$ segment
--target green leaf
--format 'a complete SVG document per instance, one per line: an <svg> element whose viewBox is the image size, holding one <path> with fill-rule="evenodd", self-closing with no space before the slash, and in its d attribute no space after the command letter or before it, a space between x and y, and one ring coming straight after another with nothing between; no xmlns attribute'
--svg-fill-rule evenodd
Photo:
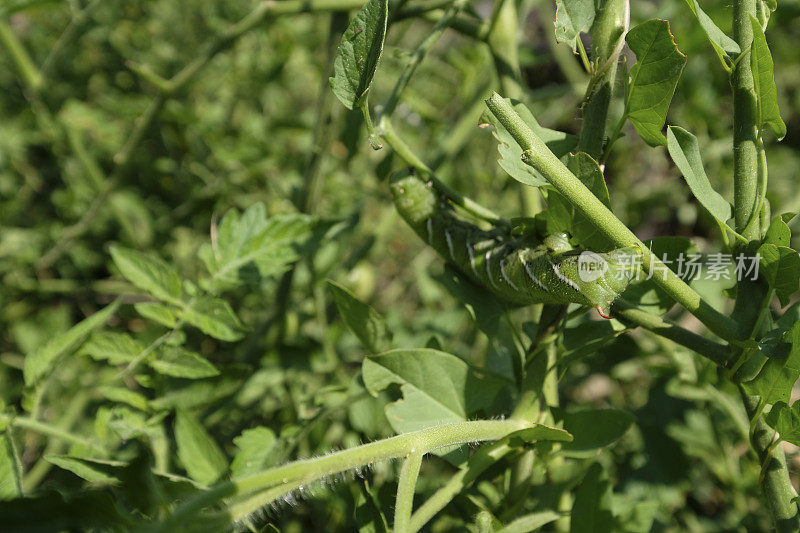
<svg viewBox="0 0 800 533"><path fill-rule="evenodd" d="M174 429L178 456L186 471L191 478L203 484L210 484L218 480L228 470L228 464L225 456L222 451L200 423L191 415L184 411L177 411Z"/></svg>
<svg viewBox="0 0 800 533"><path fill-rule="evenodd" d="M767 423L779 433L781 439L797 446L800 446L800 402L796 402L790 407L783 401L775 403L765 418Z"/></svg>
<svg viewBox="0 0 800 533"><path fill-rule="evenodd" d="M370 306L361 302L347 290L329 279L327 283L330 292L346 326L354 333L364 347L372 353L378 353L390 349L391 335L387 328L384 318Z"/></svg>
<svg viewBox="0 0 800 533"><path fill-rule="evenodd" d="M667 145L666 141L661 131L665 123L669 105L686 62L686 57L677 47L667 21L654 19L645 22L631 29L626 36L627 43L638 59L631 71L631 77L627 89L625 111L626 115L644 141L651 146Z"/></svg>
<svg viewBox="0 0 800 533"><path fill-rule="evenodd" d="M391 385L399 385L404 398L386 406L387 418L395 431L399 433L417 430L449 422L462 421L489 407L504 383L481 374L461 359L451 354L429 349L399 349L366 358L362 366L363 379L368 391L374 396Z"/></svg>
<svg viewBox="0 0 800 533"><path fill-rule="evenodd" d="M785 213L780 216L773 219L768 228L765 234L763 242L766 244L773 244L777 246L790 246L791 236L791 231L787 223L795 217L795 213Z"/></svg>
<svg viewBox="0 0 800 533"><path fill-rule="evenodd" d="M69 471L91 483L117 485L121 483L119 477L117 477L119 469L126 466L126 462L95 459L61 455L52 455L44 458L49 462L61 468Z"/></svg>
<svg viewBox="0 0 800 533"><path fill-rule="evenodd" d="M144 318L151 320L168 328L172 328L176 327L178 319L176 312L174 308L157 302L139 302L134 304L134 309Z"/></svg>
<svg viewBox="0 0 800 533"><path fill-rule="evenodd" d="M721 30L701 8L697 0L684 0L692 11L700 24L718 55L725 55L727 56L739 54L741 50L738 44Z"/></svg>
<svg viewBox="0 0 800 533"><path fill-rule="evenodd" d="M786 126L781 117L777 101L777 91L773 74L773 62L764 33L758 21L751 14L751 21L754 37L750 56L757 101L757 114L758 126L760 130L766 126L772 131L778 140L783 139L786 134Z"/></svg>
<svg viewBox="0 0 800 533"><path fill-rule="evenodd" d="M388 17L388 0L369 0L356 15L348 26L339 44L334 62L334 76L329 80L334 93L344 106L351 110L361 106L372 83L383 49Z"/></svg>
<svg viewBox="0 0 800 533"><path fill-rule="evenodd" d="M112 304L83 320L65 332L55 337L43 347L25 358L24 367L24 379L26 385L33 385L52 371L61 357L75 351L94 330L104 325L119 306L119 300L115 300Z"/></svg>
<svg viewBox="0 0 800 533"><path fill-rule="evenodd" d="M218 375L219 371L212 363L198 354L177 346L166 346L157 351L157 358L148 361L149 366L158 372L165 375L182 378L193 379L199 379Z"/></svg>
<svg viewBox="0 0 800 533"><path fill-rule="evenodd" d="M599 448L604 447L618 440L630 427L635 420L633 416L626 412L614 409L588 409L564 414L564 428L573 435L573 441L564 444L562 449L566 452L581 452L588 451L593 454Z"/></svg>
<svg viewBox="0 0 800 533"><path fill-rule="evenodd" d="M271 466L274 462L273 451L275 450L276 438L273 431L265 427L258 427L244 430L241 435L233 439L233 443L237 446L238 450L231 465L231 472L234 477L245 476L259 471Z"/></svg>
<svg viewBox="0 0 800 533"><path fill-rule="evenodd" d="M760 256L761 276L775 291L783 308L788 305L791 295L797 291L800 281L800 255L794 249L784 246L777 246L773 244L765 244L759 247L757 254Z"/></svg>
<svg viewBox="0 0 800 533"><path fill-rule="evenodd" d="M601 168L591 156L583 152L567 155L567 166L605 206L610 207L610 200L608 191ZM596 224L589 219L578 210L573 209L572 225L571 232L581 245L588 249L598 251L606 251L615 247L611 241L604 234L600 232Z"/></svg>
<svg viewBox="0 0 800 533"><path fill-rule="evenodd" d="M510 522L504 527L496 531L496 533L522 533L535 531L546 525L555 521L561 518L563 514L550 510L544 510L522 516Z"/></svg>
<svg viewBox="0 0 800 533"><path fill-rule="evenodd" d="M595 15L595 0L556 0L555 38L557 42L566 43L572 48L573 52L577 52L577 46L580 33L585 33L589 31L594 21Z"/></svg>
<svg viewBox="0 0 800 533"><path fill-rule="evenodd" d="M781 401L787 404L790 400L792 388L800 375L800 322L796 322L786 336L786 340L791 343L791 350L786 358L768 358L755 378L743 384L743 388L750 394L759 396L763 402L771 405Z"/></svg>
<svg viewBox="0 0 800 533"><path fill-rule="evenodd" d="M196 296L190 306L186 306L181 312L183 320L199 329L204 333L220 340L231 342L241 339L244 335L245 328L233 311L227 301L209 296Z"/></svg>
<svg viewBox="0 0 800 533"><path fill-rule="evenodd" d="M613 524L613 517L611 505L611 487L603 467L598 463L593 463L577 488L571 514L570 527L570 533L611 533Z"/></svg>
<svg viewBox="0 0 800 533"><path fill-rule="evenodd" d="M488 124L492 126L493 134L497 140L500 157L498 161L501 168L513 178L526 185L538 187L550 184L545 178L530 166L522 162L522 149L507 130L502 125L492 113L485 111L480 120L481 124ZM508 100L514 109L522 119L543 141L554 154L558 157L565 155L576 146L578 140L574 136L558 131L545 128L538 123L529 109L521 102L514 100Z"/></svg>
<svg viewBox="0 0 800 533"><path fill-rule="evenodd" d="M574 437L566 430L541 424L534 424L532 427L514 432L501 439L505 442L508 442L511 447L520 447L521 444L528 444L540 441L570 442Z"/></svg>
<svg viewBox="0 0 800 533"><path fill-rule="evenodd" d="M22 496L22 466L13 443L11 435L5 430L0 433L0 501L13 499Z"/></svg>
<svg viewBox="0 0 800 533"><path fill-rule="evenodd" d="M672 160L681 172L694 196L708 211L713 217L723 224L732 216L732 208L729 202L712 188L704 169L697 139L693 134L679 127L669 126L667 130L667 147Z"/></svg>
<svg viewBox="0 0 800 533"><path fill-rule="evenodd" d="M123 403L140 410L145 411L150 411L148 399L143 395L123 387L107 386L102 386L98 388L98 392L107 399L113 402Z"/></svg>
<svg viewBox="0 0 800 533"><path fill-rule="evenodd" d="M133 284L158 299L172 303L180 304L182 292L182 281L176 270L170 265L159 258L149 257L139 252L113 245L110 250L113 261L124 277Z"/></svg>
<svg viewBox="0 0 800 533"><path fill-rule="evenodd" d="M299 214L279 215L267 218L265 204L257 203L250 207L241 215L234 209L228 211L218 226L211 244L204 244L199 251L199 256L213 277L210 282L213 286L224 288L233 287L243 284L255 284L284 272L288 266L299 258L300 249L313 234L317 220L307 215Z"/></svg>
<svg viewBox="0 0 800 533"><path fill-rule="evenodd" d="M124 333L103 331L93 333L90 338L86 341L80 350L81 354L86 354L96 360L107 360L110 364L115 365L123 364L131 362L143 351L144 347L129 335Z"/></svg>

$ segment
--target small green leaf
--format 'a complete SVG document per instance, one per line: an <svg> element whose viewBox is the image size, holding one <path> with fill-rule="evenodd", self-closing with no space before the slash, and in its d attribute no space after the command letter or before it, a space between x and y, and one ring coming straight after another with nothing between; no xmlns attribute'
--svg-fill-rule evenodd
<svg viewBox="0 0 800 533"><path fill-rule="evenodd" d="M212 276L211 284L216 287L227 288L245 284L255 284L284 272L289 265L298 259L301 249L312 236L316 223L316 219L307 215L299 214L278 215L268 218L264 204L256 203L250 207L241 215L234 209L227 212L217 228L212 243L203 245L199 251L199 256Z"/></svg>
<svg viewBox="0 0 800 533"><path fill-rule="evenodd" d="M173 267L159 258L149 257L139 252L113 245L110 250L113 261L124 277L137 287L145 291L158 299L172 303L180 303L182 292L182 282L180 276Z"/></svg>
<svg viewBox="0 0 800 533"><path fill-rule="evenodd" d="M151 320L168 328L174 328L177 324L178 319L175 310L170 306L155 302L138 302L134 304L134 309L144 318Z"/></svg>
<svg viewBox="0 0 800 533"><path fill-rule="evenodd" d="M765 418L767 423L779 433L781 439L797 446L800 446L800 402L795 402L791 407L782 401L774 404L770 411Z"/></svg>
<svg viewBox="0 0 800 533"><path fill-rule="evenodd" d="M224 300L209 296L197 296L190 306L186 306L181 313L183 320L199 329L204 333L220 340L231 342L241 339L244 335L244 327L228 303Z"/></svg>
<svg viewBox="0 0 800 533"><path fill-rule="evenodd" d="M612 500L611 487L603 467L598 463L593 463L578 486L572 508L570 524L570 533L610 533L613 527Z"/></svg>
<svg viewBox="0 0 800 533"><path fill-rule="evenodd" d="M191 415L184 411L177 411L174 429L178 456L186 471L191 478L201 483L208 485L218 480L228 470L228 464L225 456L222 451L200 423Z"/></svg>
<svg viewBox="0 0 800 533"><path fill-rule="evenodd" d="M766 126L772 131L778 140L783 139L786 134L786 126L781 117L777 101L777 91L773 74L773 62L764 33L758 21L751 14L751 21L754 37L750 56L757 101L757 117L759 130Z"/></svg>
<svg viewBox="0 0 800 533"><path fill-rule="evenodd" d="M171 346L166 346L157 351L157 357L148 362L149 366L161 374L179 378L196 379L204 378L218 375L219 371L212 363L198 354L185 349L181 347Z"/></svg>
<svg viewBox="0 0 800 533"><path fill-rule="evenodd" d="M274 460L271 453L275 450L276 438L274 432L265 426L244 430L241 435L232 440L238 449L231 466L232 476L236 477L245 476L260 471L272 465Z"/></svg>
<svg viewBox="0 0 800 533"><path fill-rule="evenodd" d="M678 48L670 31L669 21L653 19L645 22L631 29L625 37L630 49L636 54L637 61L631 70L630 81L627 88L625 112L628 118L644 141L653 146L668 144L661 131L665 123L669 105L686 62L686 57Z"/></svg>
<svg viewBox="0 0 800 533"><path fill-rule="evenodd" d="M555 38L557 42L566 43L572 48L573 52L577 52L577 46L580 33L585 33L590 30L595 18L595 0L556 0Z"/></svg>
<svg viewBox="0 0 800 533"><path fill-rule="evenodd" d="M144 348L141 344L136 341L128 334L116 332L95 332L84 344L81 349L81 353L88 355L96 360L107 360L111 365L116 365L128 363L132 361L141 353Z"/></svg>
<svg viewBox="0 0 800 533"><path fill-rule="evenodd" d="M98 484L109 485L117 485L121 483L118 474L120 469L126 466L126 462L96 459L59 455L52 455L44 457L47 461L61 468L69 471L89 482Z"/></svg>
<svg viewBox="0 0 800 533"><path fill-rule="evenodd" d="M388 17L388 0L369 0L356 15L348 26L338 47L334 63L334 76L329 80L334 93L344 106L351 110L361 106L372 83L383 49Z"/></svg>
<svg viewBox="0 0 800 533"><path fill-rule="evenodd" d="M588 451L593 454L599 448L604 447L618 440L630 427L635 419L631 414L615 409L588 409L564 414L564 428L573 435L573 441L563 444L563 451L568 452L581 452Z"/></svg>
<svg viewBox="0 0 800 533"><path fill-rule="evenodd" d="M786 358L768 358L755 378L743 384L743 388L750 394L759 396L763 402L771 405L781 401L787 404L790 400L792 388L800 375L800 322L796 322L786 336L786 340L791 343L791 350Z"/></svg>
<svg viewBox="0 0 800 533"><path fill-rule="evenodd" d="M524 163L522 159L522 149L492 113L485 111L480 120L481 124L488 124L492 126L493 134L498 142L498 150L500 154L499 165L509 176L526 185L537 187L548 185L548 181L540 174L530 166ZM508 100L514 109L522 119L543 141L554 154L558 157L565 155L577 145L577 139L572 135L542 127L536 120L530 110L521 102L514 100Z"/></svg>
<svg viewBox="0 0 800 533"><path fill-rule="evenodd" d="M22 467L10 435L6 430L0 433L0 501L5 500L10 500L22 496Z"/></svg>
<svg viewBox="0 0 800 533"><path fill-rule="evenodd" d="M667 145L670 156L684 177L690 189L699 202L704 206L713 217L723 224L731 217L732 208L728 201L712 188L704 169L697 139L693 134L679 127L669 126L667 130Z"/></svg>
<svg viewBox="0 0 800 533"><path fill-rule="evenodd" d="M429 349L418 349L406 350L400 349L369 357L364 360L362 367L363 380L368 391L374 396L391 385L399 385L404 398L386 406L387 417L394 430L400 433L417 430L445 423L466 420L491 404L502 386L502 382L481 374L459 358L451 354Z"/></svg>
<svg viewBox="0 0 800 533"><path fill-rule="evenodd" d="M123 387L111 386L102 386L98 388L98 392L107 399L113 402L123 403L140 410L145 411L150 411L148 399L143 395Z"/></svg>
<svg viewBox="0 0 800 533"><path fill-rule="evenodd" d="M94 330L104 325L116 310L119 304L119 300L115 300L112 304L83 320L65 332L55 337L43 347L25 358L24 369L24 379L26 385L33 385L53 370L60 358L76 350Z"/></svg>
<svg viewBox="0 0 800 533"><path fill-rule="evenodd" d="M557 520L562 518L562 514L551 510L545 510L528 514L515 519L502 528L497 530L496 533L517 533L537 531L544 526Z"/></svg>
<svg viewBox="0 0 800 533"><path fill-rule="evenodd" d="M787 223L795 217L795 213L784 213L784 214L772 220L765 234L763 241L764 244L772 244L778 246L790 246L791 236L791 231Z"/></svg>
<svg viewBox="0 0 800 533"><path fill-rule="evenodd" d="M797 291L800 283L800 255L794 249L784 246L777 246L773 244L765 244L760 247L757 252L760 257L761 276L775 291L783 307L788 305L791 295Z"/></svg>
<svg viewBox="0 0 800 533"><path fill-rule="evenodd" d="M347 290L329 279L328 287L345 324L356 336L364 347L372 353L379 353L390 348L391 335L382 316L370 306L361 302Z"/></svg>
<svg viewBox="0 0 800 533"><path fill-rule="evenodd" d="M697 0L685 0L686 3L693 12L715 50L720 56L725 55L729 56L739 54L741 50L738 44L721 30L701 8Z"/></svg>

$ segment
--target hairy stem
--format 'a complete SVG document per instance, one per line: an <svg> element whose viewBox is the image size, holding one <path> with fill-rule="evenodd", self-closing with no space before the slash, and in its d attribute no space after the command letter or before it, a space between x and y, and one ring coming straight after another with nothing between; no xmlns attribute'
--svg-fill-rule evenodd
<svg viewBox="0 0 800 533"><path fill-rule="evenodd" d="M394 533L410 533L410 521L413 508L413 499L417 480L423 456L423 452L415 450L408 455L403 463L398 481L398 488L397 488L393 529Z"/></svg>

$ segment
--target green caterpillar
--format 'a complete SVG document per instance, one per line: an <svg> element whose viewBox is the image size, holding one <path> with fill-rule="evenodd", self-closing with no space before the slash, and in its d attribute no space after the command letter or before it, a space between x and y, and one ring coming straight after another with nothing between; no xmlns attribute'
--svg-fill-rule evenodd
<svg viewBox="0 0 800 533"><path fill-rule="evenodd" d="M398 212L422 239L467 276L507 302L518 305L538 303L553 304L577 303L597 308L602 315L636 275L640 250L634 246L618 249L605 253L598 253L573 249L564 234L548 236L540 245L530 246L530 240L516 239L501 229L483 230L457 217L448 201L437 191L432 182L415 175L413 169L394 173L390 181L390 186Z"/></svg>

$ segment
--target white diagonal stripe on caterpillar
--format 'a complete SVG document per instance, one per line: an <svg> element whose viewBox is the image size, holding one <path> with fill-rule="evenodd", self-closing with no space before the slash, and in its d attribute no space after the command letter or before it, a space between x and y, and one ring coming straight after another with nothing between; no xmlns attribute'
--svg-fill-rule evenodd
<svg viewBox="0 0 800 533"><path fill-rule="evenodd" d="M475 260L472 243L467 239L466 245L469 257L470 267L477 278L478 274L476 267Z"/></svg>
<svg viewBox="0 0 800 533"><path fill-rule="evenodd" d="M579 286L573 281L569 279L560 272L560 267L556 264L548 257L546 258L550 264L555 275L562 281L570 286L578 292L582 292Z"/></svg>
<svg viewBox="0 0 800 533"><path fill-rule="evenodd" d="M525 270L529 278L535 283L542 289L546 292L549 292L549 290L533 273L530 268L530 265L528 261L523 260L522 262Z"/></svg>
<svg viewBox="0 0 800 533"><path fill-rule="evenodd" d="M499 288L493 278L491 270L491 262L490 260L493 250L486 251L485 258L486 272L489 279L491 285L495 288Z"/></svg>
<svg viewBox="0 0 800 533"><path fill-rule="evenodd" d="M503 278L513 289L518 291L520 290L513 282L508 276L505 269L505 262L504 260L500 262L500 266L501 274Z"/></svg>
<svg viewBox="0 0 800 533"><path fill-rule="evenodd" d="M449 230L446 229L444 233L445 233L446 242L447 244L451 260L455 262L456 262L456 257L455 257L453 244L452 237L449 231Z"/></svg>

